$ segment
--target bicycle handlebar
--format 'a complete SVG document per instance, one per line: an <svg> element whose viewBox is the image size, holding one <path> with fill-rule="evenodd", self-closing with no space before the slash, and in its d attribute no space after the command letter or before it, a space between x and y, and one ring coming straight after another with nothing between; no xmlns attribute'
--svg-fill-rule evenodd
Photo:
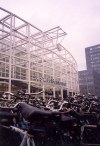
<svg viewBox="0 0 100 146"><path fill-rule="evenodd" d="M41 92L31 93L23 93L25 95L36 95L46 92L44 91L39 91ZM14 96L17 96L13 93L9 92L4 92L4 95L7 94ZM21 92L18 94L22 94Z"/></svg>

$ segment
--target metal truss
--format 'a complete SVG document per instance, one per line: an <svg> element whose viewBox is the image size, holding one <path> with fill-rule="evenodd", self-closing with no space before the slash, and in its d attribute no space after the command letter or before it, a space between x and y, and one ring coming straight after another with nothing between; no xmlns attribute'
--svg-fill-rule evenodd
<svg viewBox="0 0 100 146"><path fill-rule="evenodd" d="M21 89L26 88L29 93L32 92L32 89L40 89L47 90L52 89L54 98L56 96L55 94L56 90L60 90L63 97L63 90L67 90L67 92L77 93L78 91L78 77L77 64L75 60L69 51L68 51L60 44L66 34L59 26L57 27L44 32L28 22L24 20L18 16L0 7L0 76L1 84L7 82L7 86L6 90L14 92L20 88ZM45 97L45 95L43 92L43 97ZM5 84L4 87L6 86Z"/></svg>

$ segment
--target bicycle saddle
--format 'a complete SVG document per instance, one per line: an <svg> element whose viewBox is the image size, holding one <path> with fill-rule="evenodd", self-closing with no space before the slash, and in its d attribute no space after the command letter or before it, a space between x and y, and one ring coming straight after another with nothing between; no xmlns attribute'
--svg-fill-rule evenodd
<svg viewBox="0 0 100 146"><path fill-rule="evenodd" d="M36 117L50 116L52 115L52 112L40 109L36 107L34 107L28 104L24 103L20 103L19 108L19 110L25 119L29 120Z"/></svg>

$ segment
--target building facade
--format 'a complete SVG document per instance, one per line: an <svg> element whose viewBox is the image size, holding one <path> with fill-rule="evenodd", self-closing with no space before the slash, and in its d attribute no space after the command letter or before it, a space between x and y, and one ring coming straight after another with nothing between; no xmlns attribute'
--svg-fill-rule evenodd
<svg viewBox="0 0 100 146"><path fill-rule="evenodd" d="M87 95L88 93L92 93L90 94L100 96L100 77L99 73L98 73L95 71L90 69L88 70L79 71L78 75L79 73L79 81L80 93L83 95Z"/></svg>
<svg viewBox="0 0 100 146"><path fill-rule="evenodd" d="M92 69L98 72L99 74L100 72L100 44L97 45L85 48L86 60L87 69Z"/></svg>
<svg viewBox="0 0 100 146"><path fill-rule="evenodd" d="M0 22L0 73L0 88L1 92L4 91L15 92L18 90L23 89L27 90L28 93L33 92L37 90L49 91L53 93L54 98L56 96L56 92L59 91L63 98L63 94L67 94L72 93L72 95L78 92L79 92L78 77L78 73L77 64L75 60L68 50L63 47L60 43L63 38L64 38L66 34L60 27L56 27L44 32L38 28L24 20L18 16L2 8L0 8L1 15L0 16L1 17ZM45 92L43 92L43 96L45 99Z"/></svg>
<svg viewBox="0 0 100 146"><path fill-rule="evenodd" d="M94 46L92 46L85 48L86 62L87 70L81 71L79 71L79 84L80 92L81 94L85 94L85 95L89 93L99 96L100 96L100 44Z"/></svg>

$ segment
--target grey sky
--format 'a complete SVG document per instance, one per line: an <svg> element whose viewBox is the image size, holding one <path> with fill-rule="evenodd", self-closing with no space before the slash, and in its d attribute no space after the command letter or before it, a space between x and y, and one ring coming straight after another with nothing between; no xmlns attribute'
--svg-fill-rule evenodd
<svg viewBox="0 0 100 146"><path fill-rule="evenodd" d="M68 51L70 51L76 60L78 64L78 68L79 70L86 69L85 60L85 47L95 45L100 43L100 0L0 0L0 6L8 10L25 19L31 23L44 31L46 31L46 30L54 27L59 26L68 34L63 41L62 44Z"/></svg>

